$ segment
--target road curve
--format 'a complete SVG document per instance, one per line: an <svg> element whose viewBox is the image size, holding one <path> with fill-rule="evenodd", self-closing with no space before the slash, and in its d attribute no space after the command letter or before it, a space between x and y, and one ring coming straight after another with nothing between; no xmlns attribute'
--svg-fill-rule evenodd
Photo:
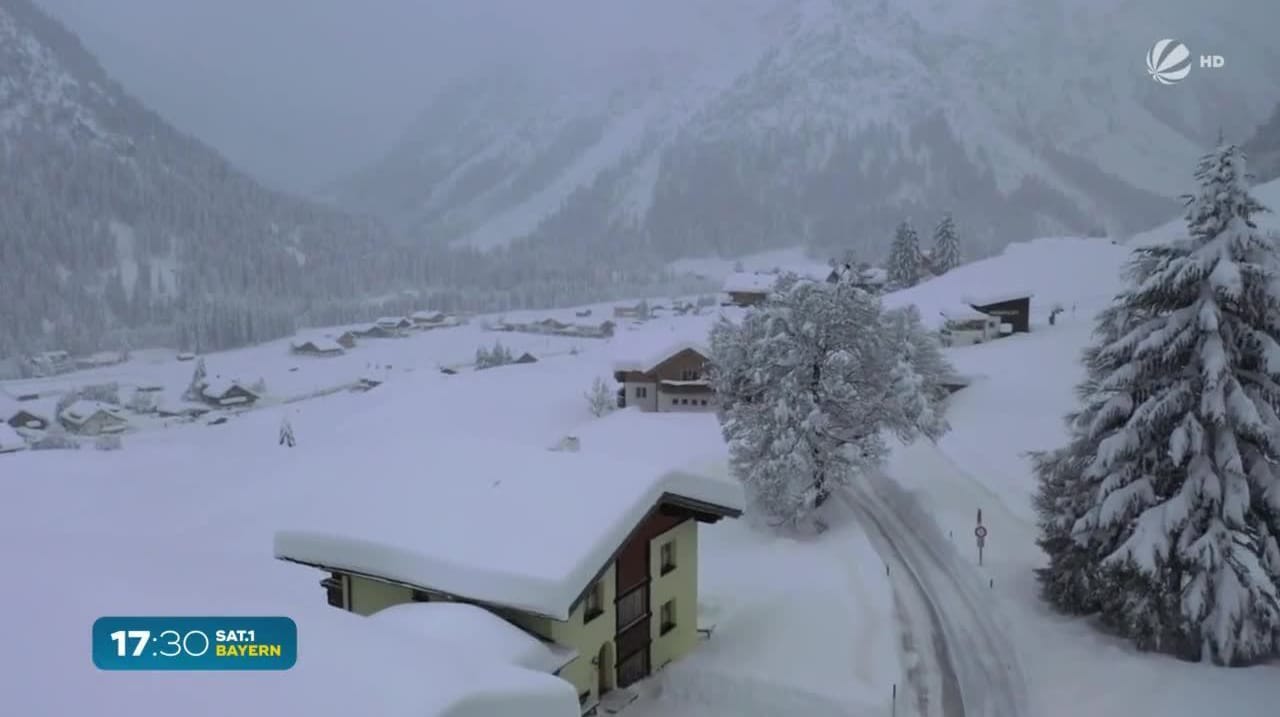
<svg viewBox="0 0 1280 717"><path fill-rule="evenodd" d="M966 560L959 556L918 500L885 474L877 472L859 478L839 495L861 522L870 540L890 569L890 576L903 626L903 644L920 664L908 666L906 687L897 707L899 717L1028 717L1025 681L1017 664L1013 646L991 604L989 589Z"/></svg>

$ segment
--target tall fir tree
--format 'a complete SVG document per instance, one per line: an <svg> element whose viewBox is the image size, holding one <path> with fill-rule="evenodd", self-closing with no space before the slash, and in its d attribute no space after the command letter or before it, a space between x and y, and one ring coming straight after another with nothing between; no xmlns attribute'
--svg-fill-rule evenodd
<svg viewBox="0 0 1280 717"><path fill-rule="evenodd" d="M1051 562L1050 577L1064 578L1066 589L1080 592L1083 611L1098 611L1104 624L1134 640L1139 647L1229 665L1252 663L1280 652L1280 348L1280 257L1276 246L1262 236L1251 217L1264 209L1247 191L1244 157L1236 147L1227 145L1204 157L1196 173L1199 191L1188 199L1188 239L1136 250L1133 265L1134 285L1117 299L1115 311L1129 319L1118 337L1097 346L1088 387L1097 408L1076 421L1091 428L1077 447L1042 463L1040 506L1054 505L1060 521L1042 533L1042 544L1062 544L1062 525L1074 510L1084 510L1071 527L1072 548L1056 551L1061 564Z"/></svg>
<svg viewBox="0 0 1280 717"><path fill-rule="evenodd" d="M924 259L919 243L918 235L908 221L904 220L898 225L891 247L887 270L889 282L899 289L916 285L922 279Z"/></svg>
<svg viewBox="0 0 1280 717"><path fill-rule="evenodd" d="M879 302L871 295L850 284L804 281L788 274L780 279L770 301L750 311L739 324L723 319L712 329L710 378L719 400L719 416L735 470L744 482L754 510L781 525L804 526L834 490L881 459L885 451L882 433L888 429L907 439L920 433L917 395L899 392L920 391L924 382L900 380L903 343L893 341L884 330Z"/></svg>
<svg viewBox="0 0 1280 717"><path fill-rule="evenodd" d="M952 216L948 212L935 228L933 239L933 246L929 256L929 263L931 271L936 275L941 275L960 265L961 261L961 256L958 237Z"/></svg>

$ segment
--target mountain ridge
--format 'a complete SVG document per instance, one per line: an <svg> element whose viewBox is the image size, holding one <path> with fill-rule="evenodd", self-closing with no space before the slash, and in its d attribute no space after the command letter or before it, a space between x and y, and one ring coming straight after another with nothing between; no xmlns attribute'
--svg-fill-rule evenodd
<svg viewBox="0 0 1280 717"><path fill-rule="evenodd" d="M586 94L576 117L531 91L518 111L485 117L489 139L459 171L413 172L414 153L449 144L450 132L407 132L404 142L360 177L365 194L393 185L405 198L375 210L419 240L488 248L522 240L555 242L566 231L596 236L608 247L638 236L667 252L748 251L803 242L822 248L853 242L872 254L883 249L894 223L906 215L928 224L949 210L963 220L980 251L993 251L1008 240L1038 234L1079 233L1126 235L1160 221L1175 207L1178 188L1170 170L1192 163L1208 138L1208 122L1194 119L1207 100L1224 94L1205 75L1178 88L1156 88L1140 67L1147 39L1133 41L1128 53L1117 49L1143 21L1137 4L1061 3L1038 9L1003 0L987 0L976 10L923 0L891 5L873 0L804 0L753 4L763 40L726 61L675 63L645 84ZM1038 67L1026 58L1069 54L1080 37L1085 53L1098 54L1097 67ZM447 99L428 106L420 126L443 123L460 103ZM511 189L534 166L540 166L542 194ZM462 183L468 192L445 198L437 188ZM1263 88L1280 95L1280 82L1257 73ZM956 28L981 28L984 18L993 26L972 37ZM1261 111L1249 100L1240 123ZM699 70L717 80L694 85ZM469 84L475 93L488 91L480 78ZM752 235L737 242L724 237L745 231ZM1058 38L1053 31L1065 27L1076 34ZM1226 89L1236 93L1243 81L1234 78ZM760 216L734 218L734 210Z"/></svg>

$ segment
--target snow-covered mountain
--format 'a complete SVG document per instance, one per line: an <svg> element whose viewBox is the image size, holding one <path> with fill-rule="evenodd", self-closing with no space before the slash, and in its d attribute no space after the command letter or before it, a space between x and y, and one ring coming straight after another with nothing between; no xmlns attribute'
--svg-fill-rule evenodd
<svg viewBox="0 0 1280 717"><path fill-rule="evenodd" d="M878 252L903 215L929 225L942 211L953 210L983 251L1017 238L1070 231L1130 233L1166 216L1190 166L1219 129L1242 137L1260 121L1280 94L1279 58L1265 29L1278 12L1267 0L1235 2L1231 14L1209 12L1203 4L1169 0L1153 15L1150 0L1055 0L1035 4L1006 0L954 3L937 0L754 0L748 3L705 0L687 20L706 28L699 41L666 51L593 58L579 72L541 77L536 68L465 79L437 97L389 155L334 192L337 201L381 214L423 239L492 248L522 237L578 247L588 239L605 249L642 243L664 258L712 253L739 254L802 242L820 246L859 244ZM1224 54L1226 68L1198 71L1176 87L1154 84L1145 72L1144 55L1162 36L1177 36L1196 52Z"/></svg>
<svg viewBox="0 0 1280 717"><path fill-rule="evenodd" d="M197 319L194 304L200 304L201 322L216 316L222 336L205 336L207 346L268 338L291 330L298 308L310 298L350 297L367 288L353 268L355 259L387 244L387 231L372 221L353 218L331 208L269 191L233 168L214 151L174 129L126 93L67 30L26 0L0 0L0 241L0 354L40 345L77 350L99 344L108 329L153 330L145 340L171 339L175 323Z"/></svg>
<svg viewBox="0 0 1280 717"><path fill-rule="evenodd" d="M1251 172L1257 182L1266 182L1280 177L1280 104L1277 105L1269 118L1261 125L1250 139L1244 144L1243 148L1247 154Z"/></svg>

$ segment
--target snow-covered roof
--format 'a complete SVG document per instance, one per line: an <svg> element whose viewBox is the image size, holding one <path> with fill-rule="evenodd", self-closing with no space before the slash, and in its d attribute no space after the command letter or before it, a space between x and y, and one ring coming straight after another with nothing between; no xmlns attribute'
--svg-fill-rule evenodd
<svg viewBox="0 0 1280 717"><path fill-rule="evenodd" d="M0 421L0 452L8 452L22 449L26 447L26 443L22 437L17 431L6 423Z"/></svg>
<svg viewBox="0 0 1280 717"><path fill-rule="evenodd" d="M432 644L488 661L528 668L548 673L555 673L575 657L577 652L569 648L542 641L488 610L471 604L454 602L409 602L387 607L369 616L371 620L397 628L408 634L420 635L430 640Z"/></svg>
<svg viewBox="0 0 1280 717"><path fill-rule="evenodd" d="M413 312L410 316L411 319L423 321L437 321L447 317L443 312L426 310Z"/></svg>
<svg viewBox="0 0 1280 717"><path fill-rule="evenodd" d="M710 349L704 343L688 340L682 340L658 346L655 351L650 343L649 348L641 349L637 347L622 350L622 355L614 362L614 371L629 371L648 372L682 351L693 350L705 357L711 357Z"/></svg>
<svg viewBox="0 0 1280 717"><path fill-rule="evenodd" d="M380 317L375 322L376 325L387 327L393 327L398 326L409 320L404 317Z"/></svg>
<svg viewBox="0 0 1280 717"><path fill-rule="evenodd" d="M772 290L778 278L777 274L746 272L736 272L728 276L725 280L723 287L723 292L744 293L766 293Z"/></svg>
<svg viewBox="0 0 1280 717"><path fill-rule="evenodd" d="M220 398L227 395L233 388L238 388L252 395L257 395L235 379L218 375L207 379L202 389L202 394L212 398Z"/></svg>
<svg viewBox="0 0 1280 717"><path fill-rule="evenodd" d="M966 306L957 306L941 309L939 313L947 320L960 322L967 321L978 321L995 320L995 317Z"/></svg>
<svg viewBox="0 0 1280 717"><path fill-rule="evenodd" d="M118 406L98 401L81 399L76 401L65 408L61 414L64 419L78 425L83 423L100 413L104 413L113 418L123 421L127 420L123 411Z"/></svg>
<svg viewBox="0 0 1280 717"><path fill-rule="evenodd" d="M994 304L1021 299L1032 298L1035 294L1029 290L1007 290L1005 291L988 293L986 294L966 295L961 298L961 301L972 306L988 306Z"/></svg>
<svg viewBox="0 0 1280 717"><path fill-rule="evenodd" d="M341 352L345 349L333 338L328 336L312 335L298 336L291 340L290 344L292 349L305 349L309 344L315 351L326 352Z"/></svg>
<svg viewBox="0 0 1280 717"><path fill-rule="evenodd" d="M299 631L315 649L305 651L289 674L297 673L300 680L270 680L277 687L253 702L264 713L338 715L371 712L390 717L572 717L580 712L574 687L562 678L495 660L481 659L451 645L434 643L387 623L330 608L325 615L299 616Z"/></svg>
<svg viewBox="0 0 1280 717"><path fill-rule="evenodd" d="M742 489L736 482L683 471L667 471L643 462L454 438L424 445L390 439L343 455L335 466L333 455L314 467L304 458L287 465L299 497L275 537L276 557L337 570L348 570L492 604L506 606L562 620L567 619L574 602L642 518L666 494L722 508L728 514L742 511ZM377 455L382 468L370 473L366 456Z"/></svg>

